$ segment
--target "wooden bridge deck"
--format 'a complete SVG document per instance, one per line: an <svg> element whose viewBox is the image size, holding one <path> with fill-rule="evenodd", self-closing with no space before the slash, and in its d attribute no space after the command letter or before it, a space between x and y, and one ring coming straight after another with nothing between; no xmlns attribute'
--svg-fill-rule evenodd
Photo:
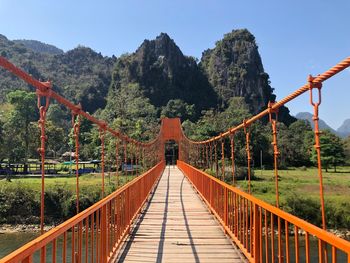
<svg viewBox="0 0 350 263"><path fill-rule="evenodd" d="M207 208L193 189L188 181L177 167L168 167L165 170L153 195L150 202L143 212L131 231L131 235L124 242L116 258L116 262L179 262L183 263L190 262L245 262L244 258L239 251L225 235L220 225L209 212Z"/></svg>

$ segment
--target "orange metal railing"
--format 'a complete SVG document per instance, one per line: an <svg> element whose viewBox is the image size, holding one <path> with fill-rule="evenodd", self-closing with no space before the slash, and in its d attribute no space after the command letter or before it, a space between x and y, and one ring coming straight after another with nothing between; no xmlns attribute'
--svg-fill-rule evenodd
<svg viewBox="0 0 350 263"><path fill-rule="evenodd" d="M122 187L102 200L51 230L32 241L0 260L0 263L21 262L46 262L110 262L118 248L125 237L129 232L132 222L136 218L164 169L165 165L164 160L145 173Z"/></svg>
<svg viewBox="0 0 350 263"><path fill-rule="evenodd" d="M340 238L324 230L279 209L252 196L209 175L182 161L178 161L178 167L181 169L221 224L224 228L226 232L241 250L250 262L324 262L323 250L325 246L331 250L327 258L328 262L350 262L350 242ZM275 227L278 223L284 226L280 228ZM315 248L312 244L317 244L317 251Z"/></svg>
<svg viewBox="0 0 350 263"><path fill-rule="evenodd" d="M202 141L194 141L188 138L183 134L180 142L179 151L183 157L180 160L200 168L206 168L214 170L217 178L221 177L224 181L226 167L225 158L227 153L225 153L225 143L230 142L230 153L232 177L233 184L235 184L235 141L236 133L240 132L244 132L245 138L245 143L247 171L248 193L251 194L251 173L253 157L251 143L252 139L251 126L254 122L267 117L271 125L272 131L273 159L275 185L276 207L279 208L278 172L279 152L277 136L278 132L277 125L279 108L309 90L310 103L313 109L314 137L315 142L314 147L317 154L317 172L319 183L320 210L321 214L323 230L326 230L326 216L324 196L324 191L322 167L320 135L321 133L319 125L319 108L321 104L321 90L324 81L339 73L350 66L350 56L343 60L328 70L315 77L308 76L307 83L289 95L277 102L269 102L267 109L264 110L248 119L244 119L241 124L231 128L220 134ZM327 262L329 251L320 240L320 253L319 262ZM277 219L277 231L281 232L283 227L280 218ZM282 239L278 235L278 248L282 247ZM278 262L282 261L282 249L278 254ZM252 211L252 206L243 206L248 211ZM219 167L219 159L221 159L221 170ZM306 239L310 238L306 234ZM273 215L271 220L273 224ZM272 249L275 243L272 243Z"/></svg>

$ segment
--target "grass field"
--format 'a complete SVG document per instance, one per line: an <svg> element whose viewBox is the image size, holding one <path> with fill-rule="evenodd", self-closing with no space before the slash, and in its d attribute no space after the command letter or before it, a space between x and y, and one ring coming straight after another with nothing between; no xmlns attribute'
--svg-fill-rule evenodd
<svg viewBox="0 0 350 263"><path fill-rule="evenodd" d="M0 187L3 186L8 187L21 185L21 186L29 188L35 191L39 191L41 188L41 178L13 178L10 183L5 179L0 180ZM59 186L65 187L68 190L74 191L76 187L76 179L75 175L64 177L49 177L45 178L45 188L50 189ZM102 189L102 178L101 174L98 173L94 174L87 174L79 176L79 184L80 188L85 190L89 188L95 188L101 186ZM107 192L111 189L115 189L117 183L117 179L115 173L105 173L105 187ZM135 177L130 175L126 176L119 176L119 181L118 185L120 186L128 182Z"/></svg>
<svg viewBox="0 0 350 263"><path fill-rule="evenodd" d="M319 200L319 180L318 173L316 168L291 168L287 170L279 170L279 179L278 183L279 187L280 202L283 203L287 196L294 195L306 197ZM331 201L339 203L344 202L350 203L350 167L339 167L337 172L327 172L323 171L323 180L325 201ZM274 170L258 170L254 169L254 174L257 179L251 182L252 190L253 195L272 204L275 204L275 187ZM237 181L237 186L247 191L247 181Z"/></svg>
<svg viewBox="0 0 350 263"><path fill-rule="evenodd" d="M76 186L76 178L74 174L70 176L62 177L49 177L45 178L45 187L48 189L53 188L59 186L65 186L69 190L74 190ZM28 178L13 178L10 183L5 179L0 180L0 186L6 186L17 185L19 184L26 187L30 188L34 190L41 190L41 178ZM95 174L86 174L79 176L79 184L81 188L87 188L91 187L95 188L102 185L102 178L101 174L97 173ZM114 187L117 185L117 179L115 173L105 173L105 185L106 189ZM119 186L120 186L133 179L135 177L130 175L128 176L122 175L124 176L119 176Z"/></svg>

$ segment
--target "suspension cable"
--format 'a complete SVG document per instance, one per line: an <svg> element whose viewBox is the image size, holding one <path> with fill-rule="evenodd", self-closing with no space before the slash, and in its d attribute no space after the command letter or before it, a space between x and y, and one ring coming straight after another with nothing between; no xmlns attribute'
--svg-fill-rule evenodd
<svg viewBox="0 0 350 263"><path fill-rule="evenodd" d="M234 140L234 133L231 133L230 138L231 157L231 161L232 175L232 184L234 187L235 183L235 157L234 152L235 154L234 147L235 147Z"/></svg>
<svg viewBox="0 0 350 263"><path fill-rule="evenodd" d="M105 151L104 153L105 147L105 129L101 128L100 128L99 132L99 136L101 141L101 166L102 184L102 198L104 197L105 193L105 176L104 172L105 164Z"/></svg>
<svg viewBox="0 0 350 263"><path fill-rule="evenodd" d="M41 83L41 84L48 88L44 91L38 90L36 91L37 97L37 106L39 110L40 116L38 123L38 125L40 129L41 136L40 137L41 146L38 150L38 152L41 157L41 197L40 220L40 224L41 234L45 233L44 232L44 209L45 205L44 201L45 189L45 143L47 139L45 130L46 116L50 101L51 93L51 84L50 82ZM42 97L44 97L45 101L44 105L42 105L41 100Z"/></svg>
<svg viewBox="0 0 350 263"><path fill-rule="evenodd" d="M279 175L278 174L278 160L279 154L277 142L277 124L276 126L278 119L278 109L272 109L273 102L269 102L268 104L269 116L269 122L271 123L272 131L272 143L273 147L274 165L274 169L275 185L276 203L276 207L279 207L279 196L278 179ZM273 115L274 113L274 117L273 119Z"/></svg>
<svg viewBox="0 0 350 263"><path fill-rule="evenodd" d="M225 142L223 137L221 137L221 162L222 160L221 169L221 173L222 181L226 180L225 179L225 155L224 150L225 146L224 142Z"/></svg>
<svg viewBox="0 0 350 263"><path fill-rule="evenodd" d="M119 143L118 138L115 138L115 146L116 150L115 148L116 164L116 186L118 189L119 185L119 175L118 171L119 167Z"/></svg>
<svg viewBox="0 0 350 263"><path fill-rule="evenodd" d="M250 145L250 135L249 124L247 124L246 120L243 121L244 125L244 131L246 139L246 147L247 163L247 167L248 185L248 192L250 195L251 191L251 162Z"/></svg>
<svg viewBox="0 0 350 263"><path fill-rule="evenodd" d="M309 85L310 99L310 103L313 107L314 112L313 117L314 125L315 143L314 147L316 151L317 157L318 174L319 180L320 201L321 205L321 209L322 225L323 229L326 229L326 218L325 214L324 195L323 179L322 172L321 154L320 135L321 133L319 127L319 107L321 103L321 93L322 83L320 82L316 83L314 82L315 78L310 75L308 78ZM316 89L318 94L318 101L316 102L314 101L313 94L313 90Z"/></svg>
<svg viewBox="0 0 350 263"><path fill-rule="evenodd" d="M78 112L81 107L79 104L77 107L78 109L74 111L72 111L72 120L73 132L73 136L75 140L75 154L76 172L75 170L76 176L76 212L78 215L79 211L79 143L80 123L80 116Z"/></svg>

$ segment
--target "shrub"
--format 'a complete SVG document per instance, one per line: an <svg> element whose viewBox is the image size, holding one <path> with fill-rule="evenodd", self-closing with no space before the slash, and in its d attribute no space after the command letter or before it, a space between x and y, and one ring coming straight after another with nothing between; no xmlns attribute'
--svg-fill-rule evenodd
<svg viewBox="0 0 350 263"><path fill-rule="evenodd" d="M350 229L350 203L346 202L337 203L335 202L329 202L331 203L326 203L326 219L328 227L339 229L339 228Z"/></svg>
<svg viewBox="0 0 350 263"><path fill-rule="evenodd" d="M288 212L309 222L318 226L321 226L321 220L320 205L318 201L314 199L310 198L306 198L301 196L293 195L289 195L286 199L285 203L283 204L284 210Z"/></svg>
<svg viewBox="0 0 350 263"><path fill-rule="evenodd" d="M0 190L0 221L3 223L28 223L28 215L38 215L40 205L38 200L35 195L35 192L28 188L27 188L20 184L18 184L11 186L3 186ZM35 216L32 220L36 221Z"/></svg>
<svg viewBox="0 0 350 263"><path fill-rule="evenodd" d="M235 179L238 180L248 180L248 168L246 167L236 167L235 172ZM250 172L251 176L251 180L255 180L256 178L254 174L254 170L252 168Z"/></svg>
<svg viewBox="0 0 350 263"><path fill-rule="evenodd" d="M70 191L66 189L66 185L56 185L52 188L48 189L45 193L45 220L49 223L54 223L61 222L63 218L66 218L67 212L66 214L65 204L66 200L70 199L72 197L73 193Z"/></svg>

